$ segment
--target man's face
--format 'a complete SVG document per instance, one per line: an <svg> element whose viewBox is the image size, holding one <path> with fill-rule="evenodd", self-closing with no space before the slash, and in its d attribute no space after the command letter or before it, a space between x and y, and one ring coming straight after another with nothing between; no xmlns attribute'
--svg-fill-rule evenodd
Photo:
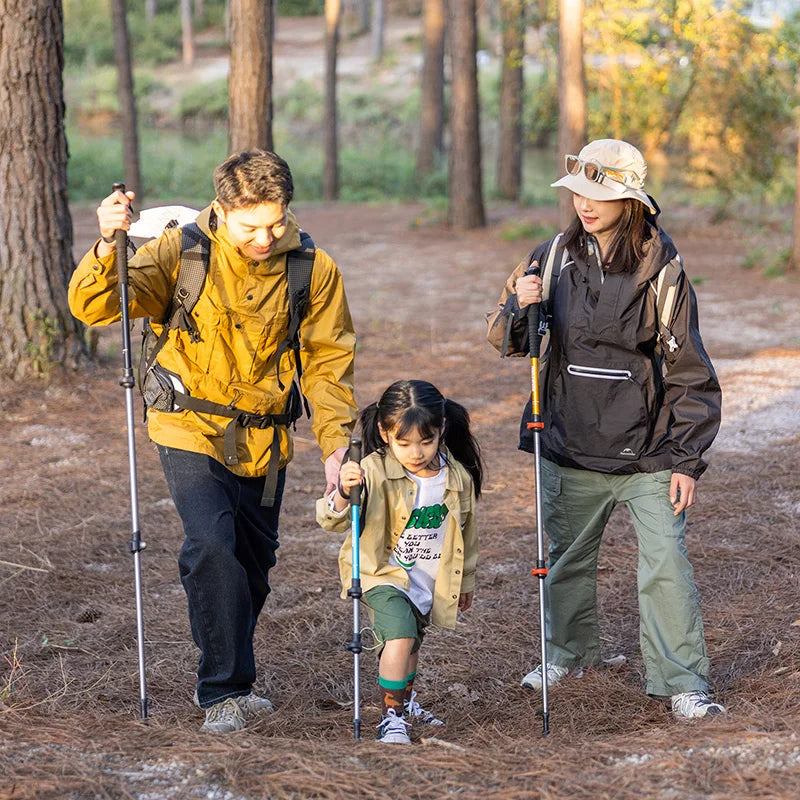
<svg viewBox="0 0 800 800"><path fill-rule="evenodd" d="M285 205L273 202L266 202L255 206L224 211L216 200L213 206L220 221L226 224L230 239L243 255L255 261L264 261L273 255L274 245L286 233L287 209Z"/></svg>

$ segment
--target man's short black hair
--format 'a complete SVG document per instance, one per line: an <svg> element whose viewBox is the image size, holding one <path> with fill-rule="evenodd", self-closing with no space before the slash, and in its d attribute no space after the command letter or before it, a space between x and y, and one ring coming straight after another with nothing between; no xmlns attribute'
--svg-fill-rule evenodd
<svg viewBox="0 0 800 800"><path fill-rule="evenodd" d="M283 159L273 152L259 149L254 149L230 155L214 172L214 185L217 199L224 210L231 210L241 208L248 208L268 202L278 203L287 207L293 196L293 181L289 166Z"/></svg>

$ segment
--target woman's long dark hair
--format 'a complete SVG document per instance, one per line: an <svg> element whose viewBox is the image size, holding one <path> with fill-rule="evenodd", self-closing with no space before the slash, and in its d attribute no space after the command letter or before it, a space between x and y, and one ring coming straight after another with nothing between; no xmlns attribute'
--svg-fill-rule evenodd
<svg viewBox="0 0 800 800"><path fill-rule="evenodd" d="M363 440L363 456L373 452L385 453L386 445L381 436L378 424L398 437L403 437L412 430L418 430L423 438L437 436L444 427L442 439L456 460L460 462L472 477L476 498L480 496L483 476L483 468L479 445L471 433L469 415L466 409L458 403L445 398L437 388L429 382L420 380L402 380L394 383L386 389L378 401L364 408L358 417Z"/></svg>
<svg viewBox="0 0 800 800"><path fill-rule="evenodd" d="M623 211L611 240L607 251L603 256L603 263L609 272L630 273L635 271L645 252L645 242L650 238L650 231L646 219L646 208L639 200L625 198ZM587 238L580 219L577 214L565 231L563 244L585 261L589 258Z"/></svg>

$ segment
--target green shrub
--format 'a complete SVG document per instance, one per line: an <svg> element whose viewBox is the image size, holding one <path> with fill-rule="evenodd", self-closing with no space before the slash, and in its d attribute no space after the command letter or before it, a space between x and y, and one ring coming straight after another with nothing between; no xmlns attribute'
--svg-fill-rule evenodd
<svg viewBox="0 0 800 800"><path fill-rule="evenodd" d="M277 5L277 13L281 15L290 16L309 16L322 14L324 10L324 0L278 0Z"/></svg>

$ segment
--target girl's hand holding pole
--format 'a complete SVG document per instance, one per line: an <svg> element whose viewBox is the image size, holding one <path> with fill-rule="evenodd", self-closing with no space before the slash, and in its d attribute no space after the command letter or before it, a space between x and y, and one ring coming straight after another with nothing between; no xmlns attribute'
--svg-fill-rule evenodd
<svg viewBox="0 0 800 800"><path fill-rule="evenodd" d="M515 285L515 290L519 307L521 309L528 306L541 303L542 297L542 280L540 276L536 275L523 275L516 280ZM537 261L531 263L531 267L539 266Z"/></svg>
<svg viewBox="0 0 800 800"><path fill-rule="evenodd" d="M354 461L347 461L342 464L339 473L339 486L333 496L333 504L336 511L341 511L348 505L350 497L350 490L359 485L363 482L363 471L358 463Z"/></svg>
<svg viewBox="0 0 800 800"><path fill-rule="evenodd" d="M113 252L116 246L114 237L117 230L129 230L132 222L132 200L136 197L133 191L126 192L116 191L103 200L97 210L97 214L101 240L97 246L97 256L101 258Z"/></svg>

